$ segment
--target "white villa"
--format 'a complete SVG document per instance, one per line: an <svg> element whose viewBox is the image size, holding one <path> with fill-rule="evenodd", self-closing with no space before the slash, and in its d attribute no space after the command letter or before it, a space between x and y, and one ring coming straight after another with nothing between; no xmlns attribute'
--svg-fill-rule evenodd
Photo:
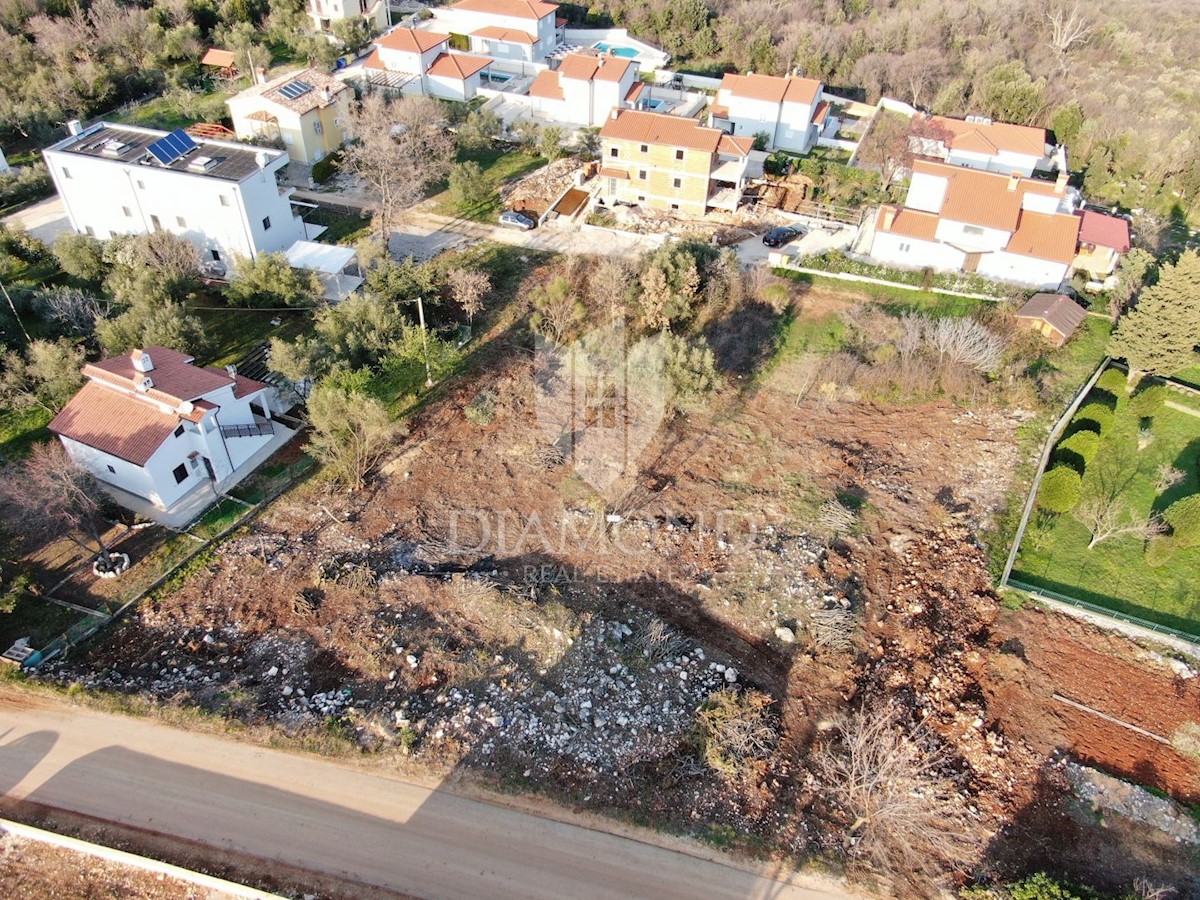
<svg viewBox="0 0 1200 900"><path fill-rule="evenodd" d="M614 110L633 107L644 86L637 78L637 67L631 60L614 56L572 53L566 55L557 69L544 71L538 74L529 89L534 111L557 122L582 126L601 126Z"/></svg>
<svg viewBox="0 0 1200 900"><path fill-rule="evenodd" d="M807 153L816 142L829 111L829 104L822 100L823 84L817 80L790 75L785 77L750 74L746 75L726 74L722 79L715 102L711 108L709 124L735 136L754 137L762 132L768 136L767 149Z"/></svg>
<svg viewBox="0 0 1200 900"><path fill-rule="evenodd" d="M279 188L275 174L290 161L286 152L225 141L192 138L183 131L167 132L100 121L86 130L80 130L42 152L73 230L105 240L119 234L142 234L165 229L188 239L199 248L206 262L229 261L234 253L252 258L261 252L281 251L306 236L304 222L292 209L289 190Z"/></svg>
<svg viewBox="0 0 1200 900"><path fill-rule="evenodd" d="M331 38L333 26L337 21L362 19L366 20L376 33L384 30L388 23L387 0L308 0L306 11L312 22L315 30Z"/></svg>
<svg viewBox="0 0 1200 900"><path fill-rule="evenodd" d="M434 18L431 25L436 30L468 40L470 52L493 58L497 63L543 63L562 41L562 26L557 15L558 5L537 0L461 0L448 6L431 8Z"/></svg>
<svg viewBox="0 0 1200 900"><path fill-rule="evenodd" d="M1045 129L1028 126L994 122L986 117L970 116L963 120L939 116L930 116L925 119L932 127L947 134L946 140L913 138L915 150L922 155L939 159L951 164L1006 174L1015 173L1030 177L1036 170L1051 171L1056 165L1053 156L1054 151Z"/></svg>
<svg viewBox="0 0 1200 900"><path fill-rule="evenodd" d="M87 382L47 427L60 438L72 459L103 482L147 502L156 510L169 511L198 489L208 486L218 488L247 473L257 453L276 440L277 427L272 419L273 387L217 368L197 368L189 355L161 347L149 347L83 367Z"/></svg>
<svg viewBox="0 0 1200 900"><path fill-rule="evenodd" d="M491 59L473 55L449 52L450 35L408 28L397 28L375 41L375 48L363 63L363 70L369 84L404 93L425 94L443 99L463 101L473 99L480 87L481 75L492 63Z"/></svg>
<svg viewBox="0 0 1200 900"><path fill-rule="evenodd" d="M1054 291L1069 275L1076 256L1080 224L1063 172L1055 182L1028 178L1016 174L1006 175L930 160L915 160L905 206L884 205L877 215L870 256L882 262L906 267L975 273L995 279Z"/></svg>

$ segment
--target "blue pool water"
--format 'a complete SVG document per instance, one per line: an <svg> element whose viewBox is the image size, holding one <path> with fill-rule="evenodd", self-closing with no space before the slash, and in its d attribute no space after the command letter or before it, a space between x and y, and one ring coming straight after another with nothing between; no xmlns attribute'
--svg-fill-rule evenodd
<svg viewBox="0 0 1200 900"><path fill-rule="evenodd" d="M511 79L512 75L501 73L496 73L488 72L488 78L490 81L502 83Z"/></svg>
<svg viewBox="0 0 1200 900"><path fill-rule="evenodd" d="M593 45L593 48L604 53L611 52L617 56L631 59L636 58L639 54L637 50L633 48L623 46L611 45L603 42L599 42Z"/></svg>
<svg viewBox="0 0 1200 900"><path fill-rule="evenodd" d="M644 101L646 107L651 110L656 110L663 106L666 102L665 100L651 98Z"/></svg>

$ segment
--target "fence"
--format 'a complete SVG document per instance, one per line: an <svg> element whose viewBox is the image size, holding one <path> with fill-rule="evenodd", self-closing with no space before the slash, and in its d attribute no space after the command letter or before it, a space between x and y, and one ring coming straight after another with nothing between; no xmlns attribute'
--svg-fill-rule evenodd
<svg viewBox="0 0 1200 900"><path fill-rule="evenodd" d="M829 271L804 267L790 262L791 257L781 253L770 253L768 257L769 264L774 267L809 275L852 282L870 284L922 293L932 293L947 296L992 302L1003 302L1003 298L987 295L963 292L934 287L924 287L849 273Z"/></svg>

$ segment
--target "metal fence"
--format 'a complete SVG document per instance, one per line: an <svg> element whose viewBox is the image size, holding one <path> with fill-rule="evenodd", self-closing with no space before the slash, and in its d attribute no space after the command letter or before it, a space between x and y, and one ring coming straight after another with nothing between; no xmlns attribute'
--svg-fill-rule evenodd
<svg viewBox="0 0 1200 900"><path fill-rule="evenodd" d="M1034 599L1047 598L1096 614L1105 618L1129 624L1161 635L1165 635L1188 643L1200 647L1200 635L1195 635L1135 616L1121 612L1042 587L1034 586L1014 578L1009 578L1008 585L1030 594Z"/></svg>

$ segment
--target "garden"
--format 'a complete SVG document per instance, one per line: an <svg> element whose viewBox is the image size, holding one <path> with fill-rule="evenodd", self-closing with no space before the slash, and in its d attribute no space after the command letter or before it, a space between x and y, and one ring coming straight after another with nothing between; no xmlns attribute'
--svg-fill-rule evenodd
<svg viewBox="0 0 1200 900"><path fill-rule="evenodd" d="M1039 490L1035 516L1025 534L1012 578L1018 584L1056 593L1190 634L1200 636L1200 590L1195 577L1200 568L1200 401L1147 378L1130 391L1123 371L1109 368L1099 379L1057 444Z"/></svg>

